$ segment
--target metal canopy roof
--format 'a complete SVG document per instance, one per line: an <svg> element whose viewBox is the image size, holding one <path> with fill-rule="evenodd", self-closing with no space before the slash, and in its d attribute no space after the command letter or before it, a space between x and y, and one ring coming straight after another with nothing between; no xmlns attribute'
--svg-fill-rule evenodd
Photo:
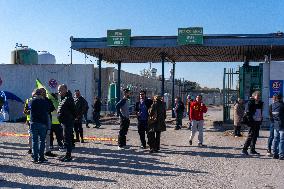
<svg viewBox="0 0 284 189"><path fill-rule="evenodd" d="M71 44L71 48L91 56L98 57L101 55L103 60L113 63L117 62L130 63L161 62L161 57L163 53L168 61L183 62L242 62L246 60L257 62L264 61L264 55L271 55L271 60L276 61L280 61L284 60L284 38L283 33L274 33L270 34L242 34L220 35L204 35L204 45L187 45L179 46L177 43L177 36L141 36L131 37L130 47L111 47L107 46L107 37L99 38L70 38Z"/></svg>

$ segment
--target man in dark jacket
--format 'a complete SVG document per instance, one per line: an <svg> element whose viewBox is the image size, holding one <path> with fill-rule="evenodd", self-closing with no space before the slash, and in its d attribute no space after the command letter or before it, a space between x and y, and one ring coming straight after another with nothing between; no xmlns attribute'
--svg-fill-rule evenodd
<svg viewBox="0 0 284 189"><path fill-rule="evenodd" d="M146 95L146 91L142 90L140 92L140 98L139 102L136 102L135 109L138 121L138 131L140 138L141 144L141 148L146 149L146 144L145 135L147 131L148 123L148 119L149 113L148 115L148 110L151 106L153 102L152 101L152 100L147 98Z"/></svg>
<svg viewBox="0 0 284 189"><path fill-rule="evenodd" d="M34 92L35 96L32 99L29 104L30 116L30 127L32 138L32 154L33 162L36 163L43 163L44 161L48 161L44 158L44 152L46 135L47 131L48 119L48 111L49 109L47 101L42 97L42 90L38 89L37 88Z"/></svg>
<svg viewBox="0 0 284 189"><path fill-rule="evenodd" d="M94 102L93 109L93 119L96 125L95 128L99 128L101 125L100 120L100 116L101 106L102 104L99 97L96 97Z"/></svg>
<svg viewBox="0 0 284 189"><path fill-rule="evenodd" d="M59 104L57 114L58 112L58 119L62 126L64 131L64 144L67 150L66 155L62 158L60 160L65 162L67 161L71 161L72 159L71 155L72 149L73 131L75 116L75 107L74 100L73 100L71 92L67 90L67 85L63 84L58 86L58 92L60 96Z"/></svg>
<svg viewBox="0 0 284 189"><path fill-rule="evenodd" d="M273 158L276 159L284 160L284 104L282 100L282 94L278 93L280 94L276 94L276 97L274 102L271 107L272 115L272 119L274 127L274 153Z"/></svg>
<svg viewBox="0 0 284 189"><path fill-rule="evenodd" d="M260 126L263 118L262 115L263 106L263 102L260 100L261 96L259 91L255 91L252 95L253 98L249 100L248 104L247 105L246 115L248 116L248 122L249 132L242 151L242 154L247 155L248 155L248 152L247 152L249 145L250 147L250 153L258 155L260 153L256 152L255 147L256 142L259 135Z"/></svg>
<svg viewBox="0 0 284 189"><path fill-rule="evenodd" d="M176 97L178 98L175 98L175 108L174 108L176 116L176 125L175 130L177 130L181 129L182 125L183 114L184 112L185 107L183 102L182 102L180 97Z"/></svg>
<svg viewBox="0 0 284 189"><path fill-rule="evenodd" d="M86 101L81 95L79 90L75 90L74 98L75 108L75 115L74 130L76 137L75 142L77 142L81 141L81 143L84 143L83 134L82 120L83 118L84 112L85 112L87 107L86 106ZM80 134L80 138L79 140L79 136Z"/></svg>
<svg viewBox="0 0 284 189"><path fill-rule="evenodd" d="M55 108L52 102L48 97L47 99L47 96L45 88L41 88L40 90L42 91L42 95L44 99L45 99L48 105L48 116L49 120L48 118L47 131L46 141L45 150L45 155L48 156L52 157L56 157L56 154L54 154L51 152L50 145L51 141L50 143L51 126L52 122L52 117L51 113L55 110Z"/></svg>

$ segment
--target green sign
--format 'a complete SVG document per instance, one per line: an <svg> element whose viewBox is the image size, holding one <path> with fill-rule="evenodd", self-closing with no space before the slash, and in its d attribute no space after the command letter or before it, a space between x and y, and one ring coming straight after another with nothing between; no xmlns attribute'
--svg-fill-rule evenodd
<svg viewBox="0 0 284 189"><path fill-rule="evenodd" d="M120 29L118 30L107 30L107 45L110 46L130 46L131 29Z"/></svg>
<svg viewBox="0 0 284 189"><path fill-rule="evenodd" d="M178 31L178 44L181 45L185 45L192 44L194 45L199 44L203 44L203 28L201 27L192 27L188 28L179 28Z"/></svg>

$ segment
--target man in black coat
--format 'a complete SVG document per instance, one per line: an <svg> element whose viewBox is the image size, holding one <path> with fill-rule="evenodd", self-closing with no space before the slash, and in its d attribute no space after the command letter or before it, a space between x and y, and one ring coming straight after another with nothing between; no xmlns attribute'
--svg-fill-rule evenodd
<svg viewBox="0 0 284 189"><path fill-rule="evenodd" d="M62 126L64 131L64 144L67 150L66 155L62 158L60 160L65 162L67 161L71 161L72 159L71 155L72 149L73 131L75 116L75 106L74 101L72 97L72 93L71 92L67 90L67 85L63 84L58 86L58 92L60 96L58 109L57 114L58 112L58 119Z"/></svg>
<svg viewBox="0 0 284 189"><path fill-rule="evenodd" d="M79 142L84 143L83 135L83 131L82 122L83 116L87 108L86 104L86 100L81 96L80 91L81 90L75 90L74 96L75 110L75 116L74 129L76 137L75 142Z"/></svg>
<svg viewBox="0 0 284 189"><path fill-rule="evenodd" d="M135 110L137 116L138 122L138 131L140 138L141 144L141 148L146 149L146 144L145 135L147 130L148 124L148 119L149 113L148 115L148 110L151 106L153 102L152 101L152 100L147 98L146 95L146 91L142 90L141 89L140 94L139 100L137 103L136 101Z"/></svg>

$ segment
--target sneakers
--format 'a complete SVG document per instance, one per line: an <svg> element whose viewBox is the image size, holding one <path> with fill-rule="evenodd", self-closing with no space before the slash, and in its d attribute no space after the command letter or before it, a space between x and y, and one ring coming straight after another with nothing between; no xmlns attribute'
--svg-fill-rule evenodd
<svg viewBox="0 0 284 189"><path fill-rule="evenodd" d="M123 150L124 149L123 146L118 146L117 150L118 149L119 150Z"/></svg>
<svg viewBox="0 0 284 189"><path fill-rule="evenodd" d="M81 143L85 143L84 139L80 139L82 140L80 141Z"/></svg>
<svg viewBox="0 0 284 189"><path fill-rule="evenodd" d="M70 162L72 159L72 157L70 156L65 155L65 156L59 159L60 161L65 162Z"/></svg>
<svg viewBox="0 0 284 189"><path fill-rule="evenodd" d="M80 139L75 139L74 142L80 142Z"/></svg>
<svg viewBox="0 0 284 189"><path fill-rule="evenodd" d="M271 153L271 150L267 150L267 151L266 155L270 157L274 154Z"/></svg>
<svg viewBox="0 0 284 189"><path fill-rule="evenodd" d="M274 154L273 157L273 159L279 159L279 155L278 154Z"/></svg>
<svg viewBox="0 0 284 189"><path fill-rule="evenodd" d="M284 160L284 156L280 156L282 157L279 157L279 160Z"/></svg>
<svg viewBox="0 0 284 189"><path fill-rule="evenodd" d="M44 158L40 158L38 161L38 163L43 163L49 161L43 157Z"/></svg>
<svg viewBox="0 0 284 189"><path fill-rule="evenodd" d="M243 148L242 153L244 155L249 155L247 151L248 150L244 150Z"/></svg>
<svg viewBox="0 0 284 189"><path fill-rule="evenodd" d="M32 154L32 149L29 149L27 153L30 154Z"/></svg>
<svg viewBox="0 0 284 189"><path fill-rule="evenodd" d="M146 145L141 145L140 148L142 149L146 149Z"/></svg>
<svg viewBox="0 0 284 189"><path fill-rule="evenodd" d="M251 149L250 154L256 155L260 155L261 154L255 151L256 150L252 150Z"/></svg>
<svg viewBox="0 0 284 189"><path fill-rule="evenodd" d="M51 151L47 152L46 151L45 155L51 157L56 157L57 155L52 153Z"/></svg>
<svg viewBox="0 0 284 189"><path fill-rule="evenodd" d="M203 143L198 143L198 146L201 147L205 147L207 145L201 144Z"/></svg>
<svg viewBox="0 0 284 189"><path fill-rule="evenodd" d="M35 164L38 164L38 160L36 159L32 159L32 161L31 162Z"/></svg>
<svg viewBox="0 0 284 189"><path fill-rule="evenodd" d="M64 147L60 147L59 150L61 152L66 152L66 148Z"/></svg>
<svg viewBox="0 0 284 189"><path fill-rule="evenodd" d="M192 145L192 140L189 140L189 144Z"/></svg>

